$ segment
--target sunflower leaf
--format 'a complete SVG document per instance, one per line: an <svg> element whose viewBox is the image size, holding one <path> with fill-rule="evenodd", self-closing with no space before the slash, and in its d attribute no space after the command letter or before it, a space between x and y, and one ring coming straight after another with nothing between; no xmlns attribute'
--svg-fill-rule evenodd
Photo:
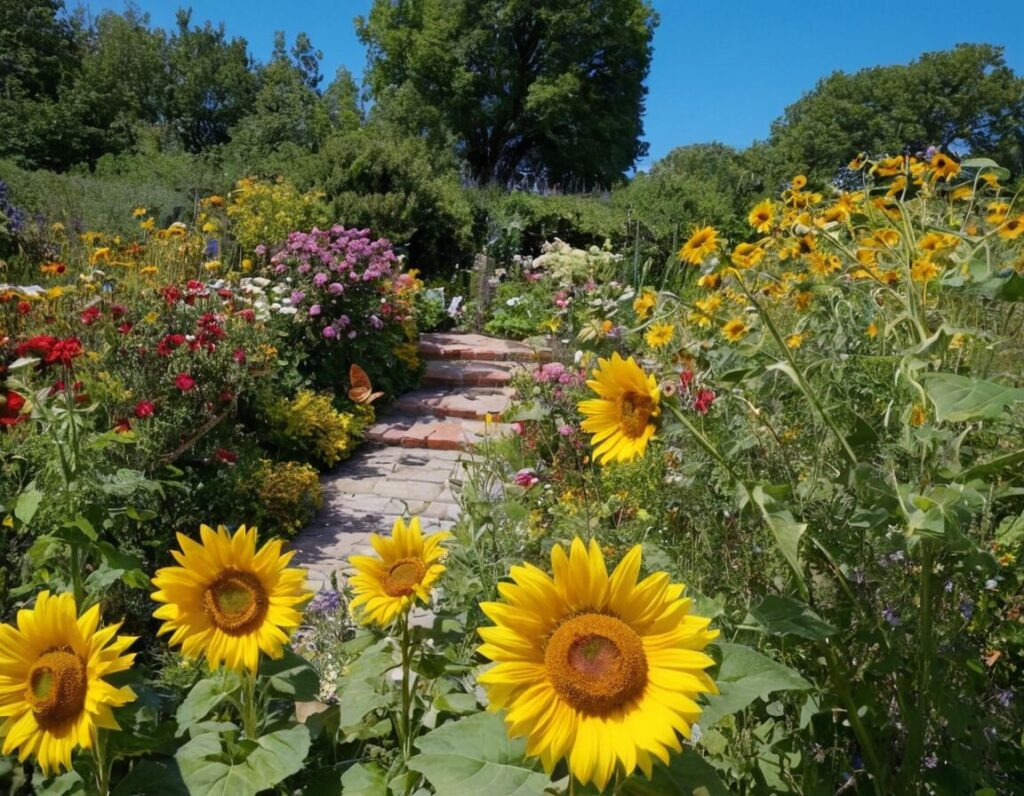
<svg viewBox="0 0 1024 796"><path fill-rule="evenodd" d="M720 691L719 695L706 697L708 703L703 712L699 722L702 728L708 728L724 717L744 709L757 699L766 700L774 692L792 690L807 690L813 685L795 671L744 645L724 643L718 645L722 653L722 662L715 681Z"/></svg>
<svg viewBox="0 0 1024 796"><path fill-rule="evenodd" d="M415 744L421 752L409 761L409 768L422 773L438 793L448 796L527 796L543 792L550 780L546 775L535 770L523 761L525 754L525 741L508 739L502 716L491 713L479 713L459 721L447 723L418 739Z"/></svg>
<svg viewBox="0 0 1024 796"><path fill-rule="evenodd" d="M730 792L713 767L696 753L687 750L681 755L675 756L671 761L669 766L659 765L655 766L652 777L649 781L640 774L635 774L627 780L623 788L623 793L629 796L659 796L663 794L679 794L683 796L727 796Z"/></svg>
<svg viewBox="0 0 1024 796"><path fill-rule="evenodd" d="M176 718L179 737L207 716L225 700L227 696L239 688L240 684L238 676L226 669L222 674L200 680L189 692L177 710Z"/></svg>
<svg viewBox="0 0 1024 796"><path fill-rule="evenodd" d="M1007 405L1024 400L1024 389L1011 387L1003 384L947 373L931 373L922 377L927 393L935 408L936 419L942 422L960 422L979 419L994 419L1000 417Z"/></svg>

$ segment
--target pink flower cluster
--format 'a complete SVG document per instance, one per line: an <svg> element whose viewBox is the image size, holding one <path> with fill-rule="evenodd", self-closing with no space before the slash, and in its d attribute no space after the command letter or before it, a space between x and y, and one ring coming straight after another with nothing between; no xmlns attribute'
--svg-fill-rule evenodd
<svg viewBox="0 0 1024 796"><path fill-rule="evenodd" d="M275 252L270 261L275 273L282 274L292 271L299 274L313 274L312 281L317 288L324 288L333 295L344 293L350 283L369 282L398 276L399 261L387 239L372 239L368 229L346 229L338 224L327 230L314 229L309 232L292 231L284 245Z"/></svg>
<svg viewBox="0 0 1024 796"><path fill-rule="evenodd" d="M571 372L563 365L557 362L552 362L545 364L533 373L533 378L538 383L547 383L565 385L577 385L581 383L583 379L582 375Z"/></svg>

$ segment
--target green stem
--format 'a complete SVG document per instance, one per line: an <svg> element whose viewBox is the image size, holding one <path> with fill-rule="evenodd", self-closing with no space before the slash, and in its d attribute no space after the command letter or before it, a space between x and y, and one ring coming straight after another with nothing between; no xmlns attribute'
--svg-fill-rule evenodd
<svg viewBox="0 0 1024 796"><path fill-rule="evenodd" d="M882 796L886 793L885 782L887 778L871 738L859 715L857 706L853 699L849 688L847 672L842 671L831 645L827 641L821 644L824 651L832 683L846 710L849 722L860 747L876 794Z"/></svg>
<svg viewBox="0 0 1024 796"><path fill-rule="evenodd" d="M84 585L82 575L83 563L81 546L73 542L70 546L70 573L75 604L81 609L85 600Z"/></svg>
<svg viewBox="0 0 1024 796"><path fill-rule="evenodd" d="M259 738L258 719L259 712L256 697L257 674L253 672L245 672L241 705L242 711L243 730L247 738L254 741Z"/></svg>
<svg viewBox="0 0 1024 796"><path fill-rule="evenodd" d="M743 480L730 464L718 450L691 422L674 403L666 402L670 410L679 422L683 424L700 447L704 449L711 457L728 471L735 481L743 484Z"/></svg>
<svg viewBox="0 0 1024 796"><path fill-rule="evenodd" d="M917 702L915 714L909 724L907 742L901 767L902 790L909 792L913 790L918 779L924 750L925 731L929 718L929 697L933 649L933 593L934 579L933 574L934 552L932 546L927 540L923 540L920 580L919 632L920 638L917 647Z"/></svg>
<svg viewBox="0 0 1024 796"><path fill-rule="evenodd" d="M110 789L112 759L107 756L107 741L108 733L100 728L97 733L93 751L96 769L96 785L99 796L108 796Z"/></svg>
<svg viewBox="0 0 1024 796"><path fill-rule="evenodd" d="M401 711L399 732L403 759L407 771L408 762L412 755L412 705L411 668L413 647L410 630L410 609L406 609L401 618L402 625L401 642L402 668L401 697ZM407 777L406 796L412 791L412 784Z"/></svg>

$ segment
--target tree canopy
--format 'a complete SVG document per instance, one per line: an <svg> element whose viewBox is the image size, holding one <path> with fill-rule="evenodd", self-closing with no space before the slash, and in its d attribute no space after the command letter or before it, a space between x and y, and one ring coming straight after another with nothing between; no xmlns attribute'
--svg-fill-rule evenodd
<svg viewBox="0 0 1024 796"><path fill-rule="evenodd" d="M377 100L384 103L395 89L410 88L426 104L435 109L457 138L459 149L473 178L480 183L510 183L520 171L543 175L550 182L586 189L616 183L646 152L642 124L653 33L658 18L647 0L375 0L367 17L356 21L359 35L368 48L367 81Z"/></svg>
<svg viewBox="0 0 1024 796"><path fill-rule="evenodd" d="M963 43L952 50L927 53L909 64L869 68L850 74L837 72L819 81L815 88L789 107L773 125L770 143L788 162L821 176L829 177L856 152L880 153L921 150L930 145L990 156L1018 174L1024 164L1024 80L1007 67L1001 47Z"/></svg>

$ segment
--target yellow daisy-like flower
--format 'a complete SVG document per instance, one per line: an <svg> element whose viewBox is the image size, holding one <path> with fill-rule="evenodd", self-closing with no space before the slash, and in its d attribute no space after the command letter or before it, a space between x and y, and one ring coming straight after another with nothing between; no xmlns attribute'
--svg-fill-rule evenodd
<svg viewBox="0 0 1024 796"><path fill-rule="evenodd" d="M649 315L651 310L657 305L657 294L650 290L644 290L641 295L634 300L633 305L634 310L640 319L644 319Z"/></svg>
<svg viewBox="0 0 1024 796"><path fill-rule="evenodd" d="M788 336L785 341L787 348L793 349L797 349L801 347L806 338L805 334L799 333L793 333Z"/></svg>
<svg viewBox="0 0 1024 796"><path fill-rule="evenodd" d="M442 531L423 537L419 517L413 517L407 526L401 517L394 522L390 539L378 534L371 534L370 542L378 556L357 555L350 557L349 563L357 572L348 579L356 595L350 605L353 615L362 623L387 627L403 612L410 608L416 599L425 604L429 602L431 588L445 569L441 561L446 552L440 543L451 537L450 532Z"/></svg>
<svg viewBox="0 0 1024 796"><path fill-rule="evenodd" d="M741 243L736 246L731 255L731 261L737 268L746 269L757 265L764 257L764 249L755 244L747 243Z"/></svg>
<svg viewBox="0 0 1024 796"><path fill-rule="evenodd" d="M925 408L919 404L915 404L912 408L909 418L910 424L915 427L921 427L927 420L927 412Z"/></svg>
<svg viewBox="0 0 1024 796"><path fill-rule="evenodd" d="M624 360L616 351L610 359L601 358L591 380L586 383L600 397L581 401L577 407L586 417L582 423L582 430L593 435L594 457L599 463L628 462L644 455L648 444L655 431L655 426L650 420L660 414L660 392L654 375L647 375L632 357Z"/></svg>
<svg viewBox="0 0 1024 796"><path fill-rule="evenodd" d="M151 596L156 602L163 603L153 614L164 622L157 634L171 633L169 645L181 645L183 655L190 658L206 657L211 670L223 663L233 670L254 672L258 669L260 651L272 658L280 658L289 633L300 625L302 617L299 607L313 596L305 586L306 570L287 567L295 552L282 553L283 540L273 539L256 550L257 529L241 526L232 536L223 525L215 530L203 524L200 529L201 544L178 532L177 538L181 551L170 551L179 565L160 569L152 580L157 589Z"/></svg>
<svg viewBox="0 0 1024 796"><path fill-rule="evenodd" d="M927 282L935 278L940 272L940 267L930 260L926 258L914 261L911 267L911 276L914 282Z"/></svg>
<svg viewBox="0 0 1024 796"><path fill-rule="evenodd" d="M148 212L147 208L139 206L141 207L136 207L133 211L133 217L138 218L146 216Z"/></svg>
<svg viewBox="0 0 1024 796"><path fill-rule="evenodd" d="M805 175L796 175L792 181L792 188L795 190L802 190L807 184L807 179Z"/></svg>
<svg viewBox="0 0 1024 796"><path fill-rule="evenodd" d="M986 222L993 224L1000 224L1006 220L1010 206L1004 202L995 202L988 205L986 211Z"/></svg>
<svg viewBox="0 0 1024 796"><path fill-rule="evenodd" d="M478 651L498 664L478 677L488 694L490 711L504 708L507 731L511 737L526 736L527 754L539 757L548 773L565 757L573 777L602 791L618 770L627 777L638 767L650 778L655 757L667 764L671 752L682 753L679 734L688 739L702 709L695 700L700 693L719 693L706 671L714 662L703 650L719 633L708 629L709 619L690 614L691 600L683 598L684 585L671 583L667 572L655 573L637 583L641 562L641 546L633 547L609 576L600 546L593 539L588 547L577 537L568 552L559 544L551 552L552 576L530 564L511 567L511 581L498 586L503 601L481 603L481 609L496 625L478 629L484 642Z"/></svg>
<svg viewBox="0 0 1024 796"><path fill-rule="evenodd" d="M709 290L713 290L719 286L721 278L719 273L709 273L701 276L697 281L697 285L702 288Z"/></svg>
<svg viewBox="0 0 1024 796"><path fill-rule="evenodd" d="M770 199L765 199L753 207L748 216L748 222L758 233L767 233L771 231L775 224L775 210L774 205Z"/></svg>
<svg viewBox="0 0 1024 796"><path fill-rule="evenodd" d="M646 334L645 339L648 345L652 348L661 348L668 344L674 337L675 329L674 324L665 323L660 324L653 324Z"/></svg>
<svg viewBox="0 0 1024 796"><path fill-rule="evenodd" d="M725 323L721 329L723 336L730 342L738 342L749 333L750 328L742 318L733 318Z"/></svg>
<svg viewBox="0 0 1024 796"><path fill-rule="evenodd" d="M941 179L950 180L960 172L960 164L944 153L938 152L930 160L930 165L935 179Z"/></svg>
<svg viewBox="0 0 1024 796"><path fill-rule="evenodd" d="M17 751L20 763L33 755L46 776L71 767L72 752L77 748L93 748L99 729L120 730L111 710L135 700L135 693L128 687L116 687L105 681L103 677L131 668L135 655L124 651L136 641L135 637L116 635L121 623L99 629L100 611L98 604L79 616L71 594L53 595L44 590L37 597L34 608L18 611L17 626L0 624L0 715L3 719L0 734L4 736L2 751L5 755Z"/></svg>
<svg viewBox="0 0 1024 796"><path fill-rule="evenodd" d="M718 248L717 230L710 226L694 229L690 238L683 244L678 253L679 260L692 265L699 265Z"/></svg>
<svg viewBox="0 0 1024 796"><path fill-rule="evenodd" d="M878 333L878 329L877 325L872 321L868 326L865 331L866 336L870 338L876 337Z"/></svg>
<svg viewBox="0 0 1024 796"><path fill-rule="evenodd" d="M1022 234L1024 234L1024 214L1011 218L1004 222L997 230L997 235L1003 239L1014 240Z"/></svg>

